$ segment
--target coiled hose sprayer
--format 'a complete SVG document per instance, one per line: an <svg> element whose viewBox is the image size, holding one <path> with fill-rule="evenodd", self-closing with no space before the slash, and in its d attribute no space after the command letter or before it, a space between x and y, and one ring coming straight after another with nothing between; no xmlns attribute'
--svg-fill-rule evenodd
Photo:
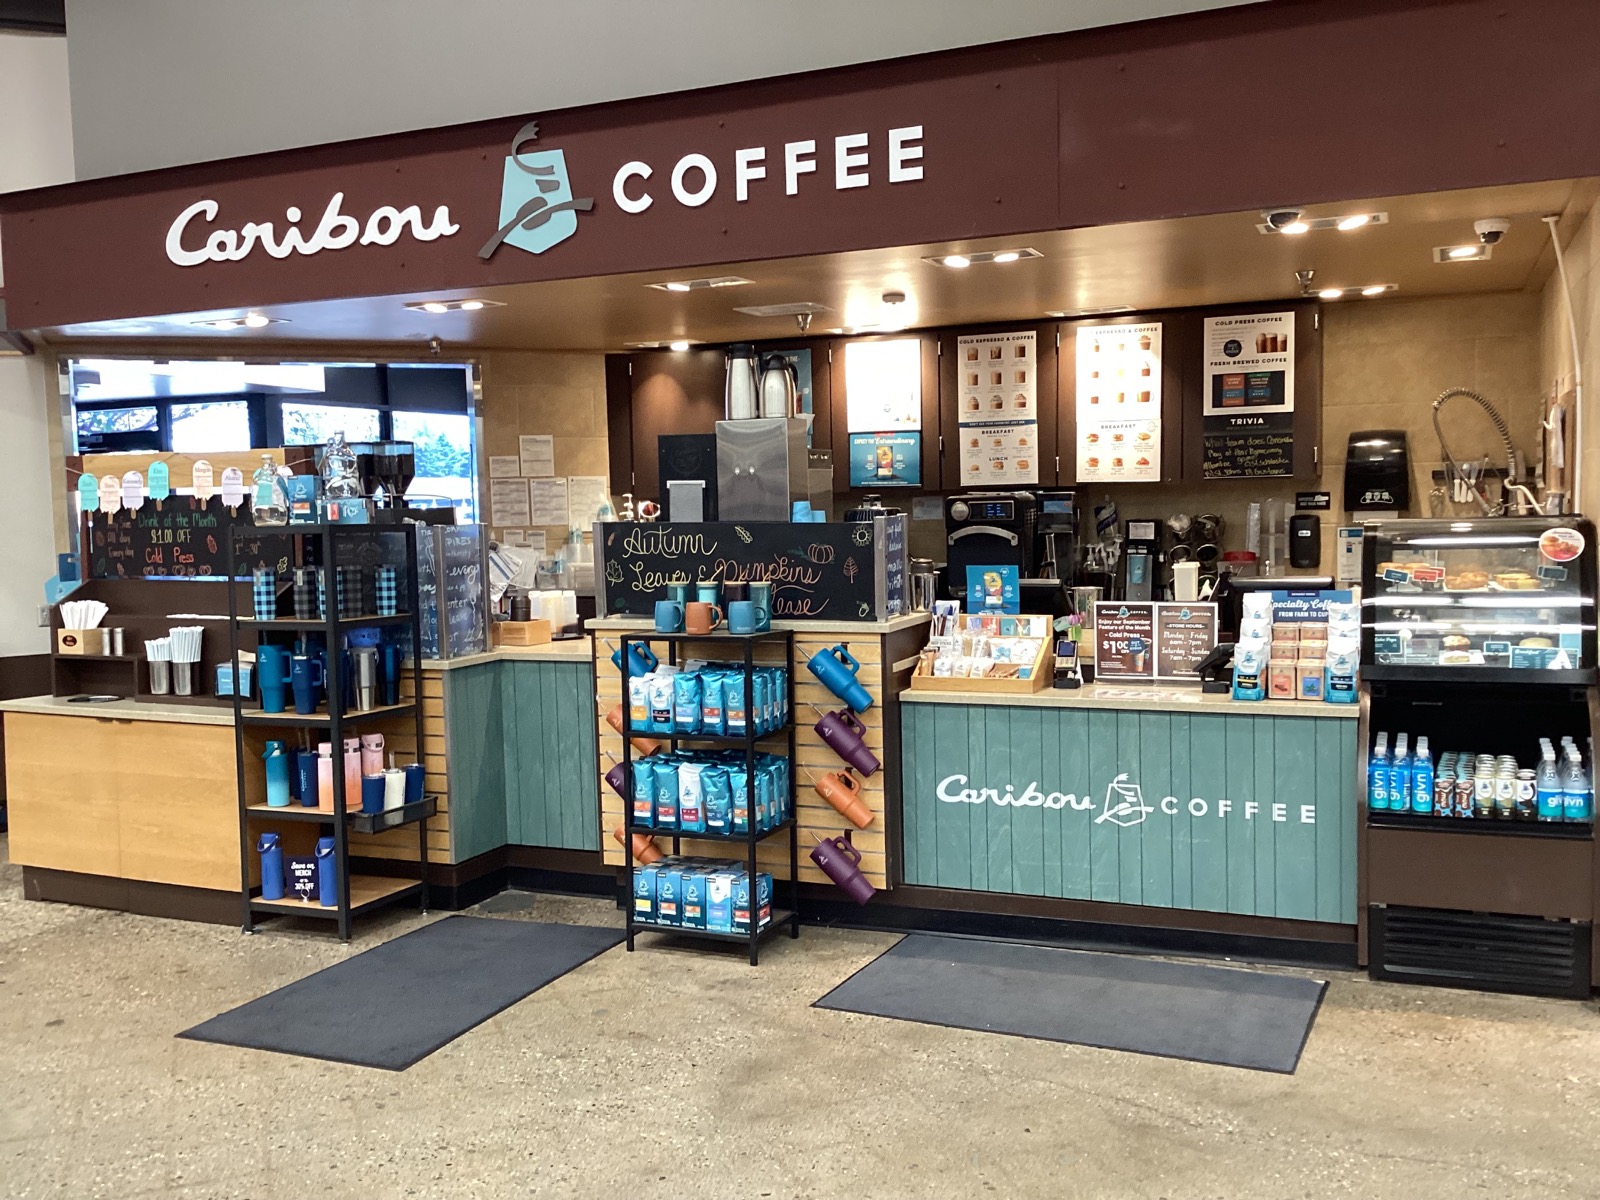
<svg viewBox="0 0 1600 1200"><path fill-rule="evenodd" d="M1509 428L1503 418L1486 398L1471 389L1457 387L1448 389L1441 393L1432 404L1432 421L1440 446L1448 484L1463 477L1464 473L1448 449L1440 420L1440 411L1446 402L1457 396L1465 396L1475 401L1488 415L1502 439L1506 451L1509 471L1506 482L1507 493L1520 484L1521 474L1518 454L1512 441ZM1481 491L1473 488L1473 495L1485 515L1499 515L1499 510L1487 500Z"/></svg>

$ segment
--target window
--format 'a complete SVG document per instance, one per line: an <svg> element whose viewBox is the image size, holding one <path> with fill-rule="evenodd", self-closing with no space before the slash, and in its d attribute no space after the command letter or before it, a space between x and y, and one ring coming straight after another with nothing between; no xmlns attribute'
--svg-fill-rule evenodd
<svg viewBox="0 0 1600 1200"><path fill-rule="evenodd" d="M396 440L413 442L415 450L415 476L407 491L407 498L418 503L446 498L455 505L466 507L465 518L471 521L474 491L471 445L471 418L464 414L395 411L392 415L393 436Z"/></svg>
<svg viewBox="0 0 1600 1200"><path fill-rule="evenodd" d="M283 445L325 444L336 432L343 432L346 441L371 441L381 439L380 413L375 409L285 402L281 406Z"/></svg>
<svg viewBox="0 0 1600 1200"><path fill-rule="evenodd" d="M77 412L77 428L80 436L149 432L158 431L158 410L153 406L125 406L82 409Z"/></svg>
<svg viewBox="0 0 1600 1200"><path fill-rule="evenodd" d="M244 399L198 403L173 403L170 407L169 424L172 450L182 452L244 451L253 448L249 404Z"/></svg>

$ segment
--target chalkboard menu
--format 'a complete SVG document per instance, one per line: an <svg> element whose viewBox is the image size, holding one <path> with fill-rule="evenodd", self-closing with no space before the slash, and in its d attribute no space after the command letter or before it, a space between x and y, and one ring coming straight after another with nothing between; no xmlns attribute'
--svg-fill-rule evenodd
<svg viewBox="0 0 1600 1200"><path fill-rule="evenodd" d="M248 505L231 512L218 495L203 503L190 496L170 496L159 507L149 499L137 510L121 509L114 513L95 512L86 516L84 544L88 547L88 574L90 578L210 579L226 578L228 567L228 540L235 526L256 530ZM292 567L292 542L280 528L264 528L236 542L238 576L247 578L255 566L267 564L282 575Z"/></svg>
<svg viewBox="0 0 1600 1200"><path fill-rule="evenodd" d="M1260 416L1209 416L1205 418L1203 478L1252 478L1289 476L1293 474L1293 414L1265 414Z"/></svg>
<svg viewBox="0 0 1600 1200"><path fill-rule="evenodd" d="M875 597L879 561L872 523L819 524L771 522L665 524L616 522L597 525L597 578L603 582L604 612L609 615L653 615L655 601L666 598L665 587L670 581L770 581L773 586L773 617L780 619L879 620ZM903 565L900 588L904 593Z"/></svg>
<svg viewBox="0 0 1600 1200"><path fill-rule="evenodd" d="M423 658L446 658L482 652L488 648L486 583L483 570L484 554L483 528L480 524L460 526L425 526L418 531L418 566Z"/></svg>
<svg viewBox="0 0 1600 1200"><path fill-rule="evenodd" d="M906 613L909 607L906 594L907 554L907 529L909 518L902 513L882 518L884 534L882 563L885 585L882 603L884 616L897 616Z"/></svg>

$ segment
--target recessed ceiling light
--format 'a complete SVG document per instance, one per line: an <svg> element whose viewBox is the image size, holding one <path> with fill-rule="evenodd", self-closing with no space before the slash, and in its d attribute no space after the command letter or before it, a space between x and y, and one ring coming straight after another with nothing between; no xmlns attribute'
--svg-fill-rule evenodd
<svg viewBox="0 0 1600 1200"><path fill-rule="evenodd" d="M1448 255L1452 260L1457 260L1475 257L1479 251L1480 247L1470 246L1458 246L1452 248L1448 251Z"/></svg>
<svg viewBox="0 0 1600 1200"><path fill-rule="evenodd" d="M1354 214L1338 220L1336 227L1339 231L1351 231L1362 227L1370 223L1371 218L1369 214Z"/></svg>
<svg viewBox="0 0 1600 1200"><path fill-rule="evenodd" d="M1318 298L1329 301L1360 296L1368 298L1398 292L1398 285L1389 283L1345 288L1329 287L1317 291Z"/></svg>
<svg viewBox="0 0 1600 1200"><path fill-rule="evenodd" d="M1492 258L1493 248L1490 244L1473 243L1454 246L1435 247L1433 256L1436 263L1485 261Z"/></svg>
<svg viewBox="0 0 1600 1200"><path fill-rule="evenodd" d="M222 318L193 322L197 325L219 330L235 330L243 328L261 329L273 324L288 323L284 318L271 317L258 313L251 313L241 317Z"/></svg>
<svg viewBox="0 0 1600 1200"><path fill-rule="evenodd" d="M648 288L678 293L725 287L739 286L753 283L749 278L735 276L719 276L685 280L677 280L646 284Z"/></svg>
<svg viewBox="0 0 1600 1200"><path fill-rule="evenodd" d="M963 253L924 256L923 261L936 265L958 268L987 263L1010 263L1022 260L1043 258L1043 254L1032 247L1021 247L990 251L975 251Z"/></svg>
<svg viewBox="0 0 1600 1200"><path fill-rule="evenodd" d="M648 350L659 350L686 351L699 343L684 339L670 339L666 340L640 341L625 343L625 347L629 349Z"/></svg>
<svg viewBox="0 0 1600 1200"><path fill-rule="evenodd" d="M1387 212L1368 212L1318 217L1301 216L1279 228L1264 220L1257 224L1258 231L1264 235L1288 234L1294 236L1308 232L1331 230L1349 231L1370 226L1387 225L1389 221Z"/></svg>
<svg viewBox="0 0 1600 1200"><path fill-rule="evenodd" d="M1311 227L1309 223L1303 220L1297 220L1283 226L1279 232L1288 236L1295 236L1304 234L1309 232Z"/></svg>
<svg viewBox="0 0 1600 1200"><path fill-rule="evenodd" d="M1318 294L1319 298L1326 300L1335 300L1340 298L1344 295L1344 290L1339 288L1327 288L1319 291Z"/></svg>
<svg viewBox="0 0 1600 1200"><path fill-rule="evenodd" d="M492 307L505 307L504 302L479 299L464 299L462 300L408 302L403 305L408 310L436 315L457 311L475 311Z"/></svg>
<svg viewBox="0 0 1600 1200"><path fill-rule="evenodd" d="M675 352L682 352L687 351L690 347L691 343L686 340L677 340L669 343L669 349Z"/></svg>
<svg viewBox="0 0 1600 1200"><path fill-rule="evenodd" d="M1360 294L1365 297L1371 297L1384 294L1389 289L1389 285L1371 285L1360 289Z"/></svg>

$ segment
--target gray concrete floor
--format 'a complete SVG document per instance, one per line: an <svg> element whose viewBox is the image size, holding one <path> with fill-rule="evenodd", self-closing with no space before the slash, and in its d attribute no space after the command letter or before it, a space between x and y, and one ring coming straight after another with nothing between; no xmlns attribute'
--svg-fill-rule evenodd
<svg viewBox="0 0 1600 1200"><path fill-rule="evenodd" d="M308 932L266 934L23 901L18 870L2 866L0 886L0 1195L23 1197L673 1197L1235 1197L1600 1196L1600 1024L1593 1005L1394 986L1336 974L1296 1076L1282 1076L816 1010L808 1004L894 942L890 935L808 929L796 944L780 938L758 970L720 949L609 951L400 1074L175 1039L177 1031L417 926L416 913L374 918L350 947ZM617 911L597 901L511 894L485 906L499 918L619 924Z"/></svg>

